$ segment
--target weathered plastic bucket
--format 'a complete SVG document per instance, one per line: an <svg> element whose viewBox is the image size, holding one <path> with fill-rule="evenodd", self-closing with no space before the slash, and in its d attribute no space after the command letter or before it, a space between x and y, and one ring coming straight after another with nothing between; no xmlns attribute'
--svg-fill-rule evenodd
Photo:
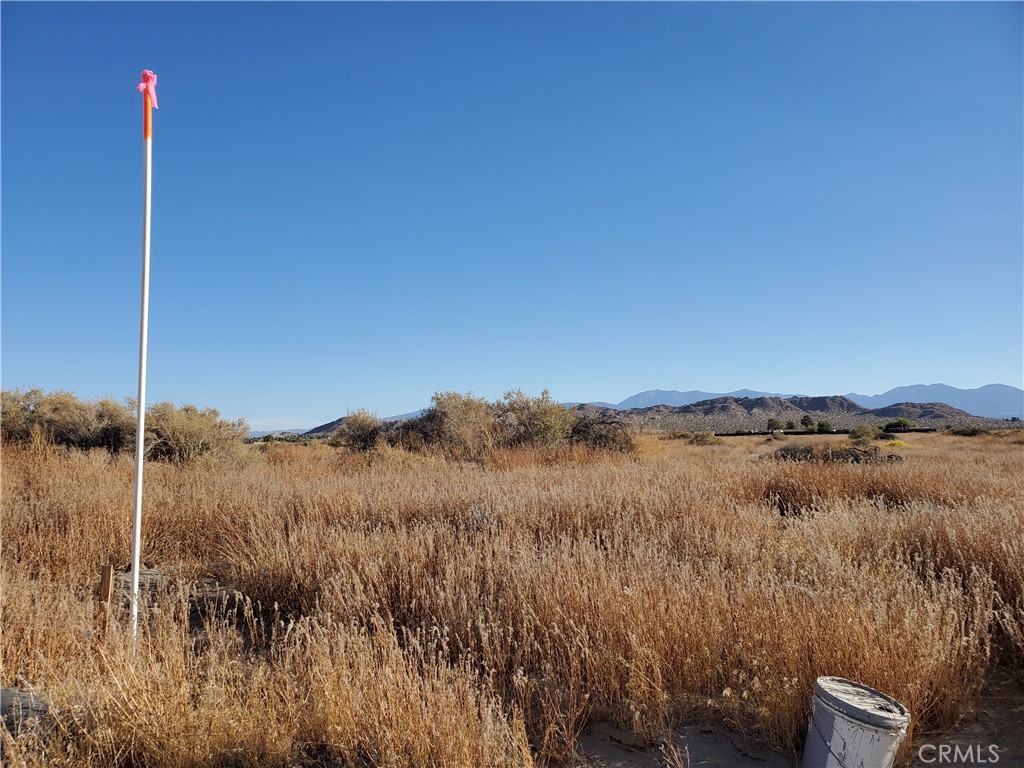
<svg viewBox="0 0 1024 768"><path fill-rule="evenodd" d="M838 677L820 677L815 681L809 730L800 768L891 768L901 744L905 739L910 720L910 714L903 705L883 693L863 685Z"/></svg>

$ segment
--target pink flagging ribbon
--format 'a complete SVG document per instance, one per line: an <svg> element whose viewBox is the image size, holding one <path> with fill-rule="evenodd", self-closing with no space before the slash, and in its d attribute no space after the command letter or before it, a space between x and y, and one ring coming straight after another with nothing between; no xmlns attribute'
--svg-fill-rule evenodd
<svg viewBox="0 0 1024 768"><path fill-rule="evenodd" d="M153 108L158 108L156 92L157 76L152 70L143 70L141 75L143 82L136 87L139 92L144 91L149 94Z"/></svg>

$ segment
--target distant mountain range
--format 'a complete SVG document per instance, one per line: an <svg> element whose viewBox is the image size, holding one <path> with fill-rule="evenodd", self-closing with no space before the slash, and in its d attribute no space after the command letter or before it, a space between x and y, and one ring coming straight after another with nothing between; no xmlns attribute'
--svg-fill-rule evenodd
<svg viewBox="0 0 1024 768"><path fill-rule="evenodd" d="M1001 384L992 384L973 389L962 389L942 384L916 385L898 387L879 395L869 396L850 393L846 397L868 408L879 408L902 402L941 402L979 416L991 418L1004 419L1016 417L1024 419L1024 390Z"/></svg>
<svg viewBox="0 0 1024 768"><path fill-rule="evenodd" d="M768 417L799 421L804 413L836 421L835 426L851 426L859 421L882 421L899 417L935 425L965 424L976 418L998 420L1014 418L1024 419L1024 390L1001 384L993 384L973 389L961 389L942 384L900 386L880 395L863 395L852 393L842 396L814 397L756 391L745 389L727 393L713 393L697 391L650 390L636 394L616 404L604 402L571 403L580 410L619 412L630 421L640 423L668 423L685 428L705 429L712 423L722 428L750 429L761 428ZM308 435L325 435L334 431L342 419L338 419L304 432ZM391 421L419 416L423 411L383 419Z"/></svg>
<svg viewBox="0 0 1024 768"><path fill-rule="evenodd" d="M997 419L1024 418L1024 390L1001 384L992 384L973 389L962 389L942 384L901 386L877 395L845 394L846 398L866 408L875 409L899 403L944 403L973 415ZM676 407L719 398L759 398L766 397L786 399L794 397L807 397L803 395L764 392L745 389L724 393L713 393L701 391L691 391L659 390L655 389L633 395L616 404L604 402L594 402L588 404L619 410L667 405Z"/></svg>

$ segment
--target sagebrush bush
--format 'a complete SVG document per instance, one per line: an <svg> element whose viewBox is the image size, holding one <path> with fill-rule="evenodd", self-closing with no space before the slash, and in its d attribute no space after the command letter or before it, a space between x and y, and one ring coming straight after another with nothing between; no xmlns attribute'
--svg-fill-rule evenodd
<svg viewBox="0 0 1024 768"><path fill-rule="evenodd" d="M107 397L90 403L64 391L49 393L36 389L25 392L18 390L0 392L2 439L7 444L31 442L81 449L104 448L112 453L134 452L137 428L136 404L123 405ZM249 430L245 420L224 421L215 409L184 405L178 408L169 403L157 403L146 409L145 444L148 458L178 462L188 462L205 455L222 456L237 455Z"/></svg>
<svg viewBox="0 0 1024 768"><path fill-rule="evenodd" d="M623 422L605 417L593 417L581 416L573 423L569 436L570 442L577 445L584 445L596 448L622 452L631 454L636 452L636 442L629 430Z"/></svg>
<svg viewBox="0 0 1024 768"><path fill-rule="evenodd" d="M703 446L721 445L725 443L724 439L716 435L712 432L699 432L694 434L689 438L689 442L694 445Z"/></svg>
<svg viewBox="0 0 1024 768"><path fill-rule="evenodd" d="M504 427L506 443L512 445L526 444L535 445L549 445L566 441L572 432L577 417L570 409L552 399L548 390L544 389L539 397L533 397L526 394L520 389L505 392L503 398L495 404L499 422Z"/></svg>
<svg viewBox="0 0 1024 768"><path fill-rule="evenodd" d="M26 391L14 390L0 392L2 439L8 443L25 442L30 440L80 449L103 447L114 453L134 448L136 422L133 410L108 398L90 402L81 400L71 393L62 391L46 393L39 389Z"/></svg>
<svg viewBox="0 0 1024 768"><path fill-rule="evenodd" d="M898 461L902 458L894 454L882 455L877 446L862 447L854 445L796 443L783 446L775 451L774 456L777 460L786 461L865 463L873 463Z"/></svg>
<svg viewBox="0 0 1024 768"><path fill-rule="evenodd" d="M615 420L584 416L553 400L548 391L544 389L540 396L531 396L518 389L505 392L502 398L493 403L473 395L452 392L434 393L431 407L420 417L386 426L381 432L389 444L412 450L433 449L451 458L480 461L493 452L518 447L567 449L571 446L583 446L605 450L632 452L635 447L633 440L624 424Z"/></svg>
<svg viewBox="0 0 1024 768"><path fill-rule="evenodd" d="M501 443L497 412L493 404L483 398L449 391L435 393L432 398L432 404L423 415L405 424L399 433L406 440L418 438L423 443L437 448L450 457L473 460L480 459L485 451L497 447Z"/></svg>
<svg viewBox="0 0 1024 768"><path fill-rule="evenodd" d="M382 423L381 419L375 414L366 409L358 409L348 413L328 440L331 445L345 447L358 452L367 452L375 447L381 435Z"/></svg>
<svg viewBox="0 0 1024 768"><path fill-rule="evenodd" d="M156 403L148 409L146 417L146 451L150 458L181 463L192 461L202 456L227 457L239 454L249 430L246 422L240 419L232 421L221 419L218 410L211 408L198 408L188 403L177 409L172 403Z"/></svg>
<svg viewBox="0 0 1024 768"><path fill-rule="evenodd" d="M849 433L849 439L859 445L867 444L871 440L876 439L882 434L882 430L876 426L864 424L853 426Z"/></svg>

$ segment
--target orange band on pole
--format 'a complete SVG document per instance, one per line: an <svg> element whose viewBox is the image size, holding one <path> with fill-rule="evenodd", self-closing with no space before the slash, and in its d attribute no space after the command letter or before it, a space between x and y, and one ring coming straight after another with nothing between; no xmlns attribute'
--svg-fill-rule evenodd
<svg viewBox="0 0 1024 768"><path fill-rule="evenodd" d="M143 81L137 86L137 90L144 93L144 139L149 140L152 136L152 109L158 108L156 92L157 77L155 73L150 70L143 70L141 77Z"/></svg>

